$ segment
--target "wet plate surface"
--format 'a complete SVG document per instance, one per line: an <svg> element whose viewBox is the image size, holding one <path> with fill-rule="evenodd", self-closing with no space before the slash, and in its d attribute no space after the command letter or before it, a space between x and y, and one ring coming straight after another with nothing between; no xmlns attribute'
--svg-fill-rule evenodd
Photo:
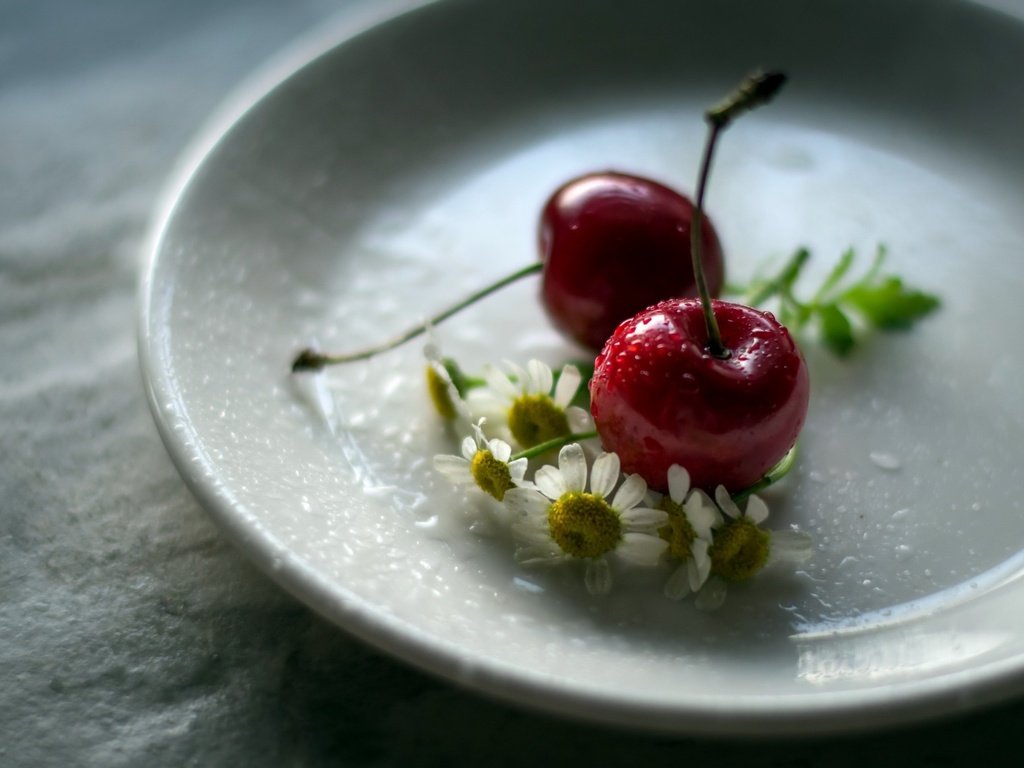
<svg viewBox="0 0 1024 768"><path fill-rule="evenodd" d="M1022 202L1024 101L1013 74L1024 69L1024 25L989 10L963 3L714 3L683 11L676 2L601 3L580 16L576 2L440 2L374 23L336 29L256 80L200 139L163 220L144 286L140 332L143 369L157 422L183 477L226 532L280 583L343 627L387 651L461 684L532 706L622 724L685 732L780 733L860 728L943 713L1017 693L1024 685L1021 456L1024 434L1018 300L1024 289ZM662 573L620 573L611 596L591 598L574 569L535 572L514 566L508 539L469 531L473 511L431 469L432 454L457 450L427 405L419 344L310 382L287 373L293 352L311 342L342 350L389 336L463 294L535 259L536 218L543 200L561 181L584 171L616 167L691 189L703 136L701 111L753 65L784 67L793 81L776 103L732 128L721 146L709 200L734 278L742 279L767 257L809 245L822 272L850 245L867 261L880 241L888 245L892 270L944 298L944 309L911 334L874 337L853 359L841 363L808 345L814 392L799 465L787 483L768 494L774 527L798 526L816 537L816 557L796 572L777 571L731 592L723 609L710 615L660 597ZM549 329L529 280L476 307L440 329L445 349L471 369L498 357L560 361L579 354Z"/></svg>

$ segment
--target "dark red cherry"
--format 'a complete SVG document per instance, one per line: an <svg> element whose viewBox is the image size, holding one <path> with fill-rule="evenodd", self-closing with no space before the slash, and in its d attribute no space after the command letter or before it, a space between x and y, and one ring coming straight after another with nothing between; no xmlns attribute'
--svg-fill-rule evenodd
<svg viewBox="0 0 1024 768"><path fill-rule="evenodd" d="M690 200L672 189L649 179L611 171L585 175L567 182L550 197L543 210L540 227L540 251L544 266L541 299L555 327L587 348L599 350L620 322L662 299L696 295L691 254L691 223L694 207ZM711 295L718 295L725 277L720 241L706 216L702 227L704 268Z"/></svg>
<svg viewBox="0 0 1024 768"><path fill-rule="evenodd" d="M753 485L793 447L805 420L809 395L809 376L803 357L787 330L771 314L746 306L717 300L711 303L728 356L723 359L708 352L708 332L699 299L672 299L652 306L619 326L599 354L590 387L592 414L605 449L619 454L623 470L641 474L654 489L666 490L668 468L675 463L687 468L693 485L711 492L719 483L734 492Z"/></svg>

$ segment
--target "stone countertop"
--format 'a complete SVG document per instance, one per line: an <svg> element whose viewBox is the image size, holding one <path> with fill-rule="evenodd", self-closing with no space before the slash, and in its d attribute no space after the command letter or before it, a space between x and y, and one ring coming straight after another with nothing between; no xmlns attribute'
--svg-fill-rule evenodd
<svg viewBox="0 0 1024 768"><path fill-rule="evenodd" d="M239 80L292 39L346 9L331 0L233 0L160 2L156 0L38 0L0 5L0 490L0 766L355 765L384 766L577 764L676 765L860 766L873 762L912 765L975 765L979 755L1014 746L1024 701L921 727L825 741L752 743L632 734L552 719L490 701L417 672L359 643L294 600L257 571L225 541L186 490L158 437L143 397L135 353L135 307L140 255L156 198L179 153L198 126Z"/></svg>

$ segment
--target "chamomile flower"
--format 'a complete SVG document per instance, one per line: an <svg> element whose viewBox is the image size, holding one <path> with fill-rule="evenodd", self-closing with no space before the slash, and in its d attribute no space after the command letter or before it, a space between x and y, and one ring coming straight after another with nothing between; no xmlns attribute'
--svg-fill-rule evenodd
<svg viewBox="0 0 1024 768"><path fill-rule="evenodd" d="M690 477L686 469L674 463L669 469L667 477L669 493L661 498L655 507L668 513L668 524L657 531L668 543L668 555L680 563L666 583L664 589L665 596L673 600L680 600L690 592L697 592L703 586L711 572L711 560L709 552L712 543L713 529L722 524L723 519L714 504L702 491L690 488Z"/></svg>
<svg viewBox="0 0 1024 768"><path fill-rule="evenodd" d="M552 368L536 359L529 361L525 368L506 362L504 371L492 365L485 367L484 374L488 387L485 391L474 391L469 403L494 423L504 423L508 438L524 448L530 448L551 440L593 430L593 422L586 410L570 405L583 381L579 369L569 363L563 367L556 383Z"/></svg>
<svg viewBox="0 0 1024 768"><path fill-rule="evenodd" d="M585 582L591 594L606 594L612 585L611 571L607 557L613 553L626 561L645 566L655 566L669 544L656 533L669 519L666 512L641 506L646 496L646 483L639 475L629 475L620 483L620 461L615 453L603 453L594 460L587 486L588 464L582 447L577 442L562 447L558 457L558 466L546 465L538 469L534 477L535 488L512 488L505 494L505 502L515 518L511 528L518 540L516 559L523 565L554 563L578 560L586 563Z"/></svg>
<svg viewBox="0 0 1024 768"><path fill-rule="evenodd" d="M427 390L431 401L438 414L447 421L467 425L471 423L469 410L453 379L436 341L432 338L425 346L423 352L427 360L426 375Z"/></svg>
<svg viewBox="0 0 1024 768"><path fill-rule="evenodd" d="M795 531L768 531L759 527L769 516L768 507L760 497L752 495L748 498L746 508L742 512L723 485L716 488L715 501L718 507L727 517L725 524L714 532L714 540L709 552L711 560L711 576L697 595L696 606L703 610L714 610L724 602L729 584L748 580L768 566L778 562L803 563L813 554L813 542L809 536Z"/></svg>
<svg viewBox="0 0 1024 768"><path fill-rule="evenodd" d="M502 501L509 490L524 482L528 461L524 458L511 461L512 451L508 443L496 438L487 439L483 433L482 422L472 425L473 435L465 437L461 446L461 456L439 454L434 457L434 467L456 485L474 486L498 501Z"/></svg>

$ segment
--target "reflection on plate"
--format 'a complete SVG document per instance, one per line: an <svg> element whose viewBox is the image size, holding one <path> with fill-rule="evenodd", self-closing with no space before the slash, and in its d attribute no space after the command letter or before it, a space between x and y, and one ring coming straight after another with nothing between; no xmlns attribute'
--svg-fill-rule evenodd
<svg viewBox="0 0 1024 768"><path fill-rule="evenodd" d="M1015 75L1024 67L1024 25L979 6L953 2L681 3L602 4L583 15L572 1L450 2L420 5L377 25L347 23L248 89L202 138L163 220L144 287L140 339L143 368L155 417L173 458L194 492L231 537L283 586L343 627L407 661L478 690L543 709L627 725L684 732L777 733L850 729L935 715L1020 692L1024 682L1021 456L1024 434L1018 300L1024 291L1024 183L1024 104ZM852 363L808 351L815 391L798 470L770 499L775 526L798 524L817 538L816 558L795 574L771 574L731 593L725 608L711 616L666 600L639 575L624 574L609 598L588 597L576 573L520 571L510 560L507 541L468 532L462 504L431 468L430 456L453 447L427 406L417 345L332 374L313 397L287 373L293 351L313 341L339 350L386 337L453 299L532 260L538 206L558 183L580 172L609 167L645 174L689 190L703 135L701 109L759 63L786 68L793 81L775 105L733 128L719 155L709 202L734 275L745 275L767 256L807 244L826 266L851 244L865 255L885 241L895 270L946 300L943 311L911 334L875 338ZM498 337L503 357L558 362L574 352L546 325L531 284L524 282L440 329L446 350L473 367L493 358Z"/></svg>

